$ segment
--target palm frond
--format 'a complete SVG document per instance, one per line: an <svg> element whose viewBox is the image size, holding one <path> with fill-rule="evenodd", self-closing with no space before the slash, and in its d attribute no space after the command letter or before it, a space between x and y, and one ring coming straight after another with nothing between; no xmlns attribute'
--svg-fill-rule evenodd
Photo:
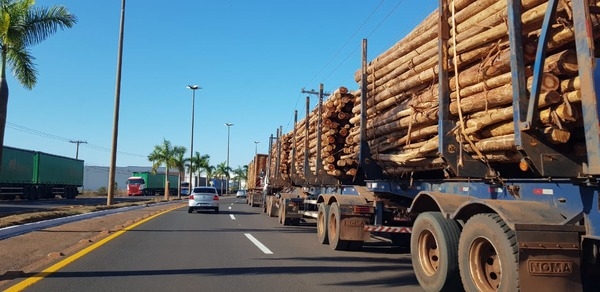
<svg viewBox="0 0 600 292"><path fill-rule="evenodd" d="M23 43L27 46L35 45L43 41L53 34L57 32L59 29L70 28L77 22L77 18L73 15L63 6L53 6L49 8L43 7L36 7L29 10L23 25Z"/></svg>
<svg viewBox="0 0 600 292"><path fill-rule="evenodd" d="M7 51L7 61L10 66L13 70L13 74L17 79L20 83L28 89L32 89L37 81L37 70L34 63L35 57L32 56L28 50L23 47L18 49L16 48Z"/></svg>

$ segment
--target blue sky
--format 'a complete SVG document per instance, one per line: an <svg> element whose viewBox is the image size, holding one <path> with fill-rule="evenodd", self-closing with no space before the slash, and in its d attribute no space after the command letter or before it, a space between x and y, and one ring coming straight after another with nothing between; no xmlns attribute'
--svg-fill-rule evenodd
<svg viewBox="0 0 600 292"><path fill-rule="evenodd" d="M286 134L292 129L294 110L298 110L300 120L305 112L305 95L300 93L302 88L317 90L322 82L326 92L332 92L341 85L353 90L359 89L353 77L360 66L362 38L368 39L368 59L371 60L401 39L437 7L438 0L395 0L347 1L343 0L267 1L250 0L226 1L182 0L177 1L129 0L126 4L125 28L119 118L117 166L150 166L147 156L164 138L179 146L190 148L192 91L185 87L189 84L197 84L203 88L197 91L195 101L194 150L210 156L212 166L227 161L227 123L233 123L230 129L229 166L234 168L250 163L257 145L258 153L266 153L269 137L281 126ZM38 82L33 90L27 90L9 75L8 82L10 91L5 139L5 145L71 157L75 157L77 147L68 140L87 141L79 147L79 159L92 166L109 166L114 114L120 8L121 0L37 0L37 6L63 5L78 17L78 22L73 28L58 32L39 45L31 48L38 72ZM311 108L319 101L316 96L311 97Z"/></svg>

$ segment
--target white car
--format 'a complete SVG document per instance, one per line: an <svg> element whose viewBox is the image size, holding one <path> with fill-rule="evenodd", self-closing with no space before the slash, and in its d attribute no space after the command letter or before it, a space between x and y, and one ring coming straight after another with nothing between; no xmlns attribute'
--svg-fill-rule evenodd
<svg viewBox="0 0 600 292"><path fill-rule="evenodd" d="M236 193L236 198L246 198L247 196L247 191L245 190L238 190Z"/></svg>
<svg viewBox="0 0 600 292"><path fill-rule="evenodd" d="M188 213L191 213L195 210L212 209L215 213L219 213L219 196L216 187L194 187L189 197L188 206Z"/></svg>

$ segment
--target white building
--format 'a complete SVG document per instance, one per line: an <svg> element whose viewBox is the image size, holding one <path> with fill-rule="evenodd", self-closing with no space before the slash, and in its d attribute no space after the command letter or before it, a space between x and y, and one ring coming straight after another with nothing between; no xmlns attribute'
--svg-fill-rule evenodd
<svg viewBox="0 0 600 292"><path fill-rule="evenodd" d="M100 188L107 188L109 175L109 167L99 166L91 166L85 165L84 170L83 191L96 191ZM126 167L116 167L115 172L115 181L118 190L126 190L126 182L129 177L132 176L133 172L138 172L151 171L151 167L131 166ZM169 174L179 174L178 170L169 169ZM165 172L165 167L161 167L156 172Z"/></svg>

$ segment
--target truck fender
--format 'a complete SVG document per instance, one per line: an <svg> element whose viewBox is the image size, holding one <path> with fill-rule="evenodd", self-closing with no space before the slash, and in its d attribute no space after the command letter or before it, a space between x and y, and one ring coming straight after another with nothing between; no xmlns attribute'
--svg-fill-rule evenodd
<svg viewBox="0 0 600 292"><path fill-rule="evenodd" d="M515 225L522 224L562 225L565 219L561 214L558 209L540 202L530 201L502 200L484 199L473 199L464 203L455 213L451 215L451 218L466 220L476 214L489 212L498 214L512 230L516 230Z"/></svg>
<svg viewBox="0 0 600 292"><path fill-rule="evenodd" d="M446 217L453 213L462 205L469 200L469 197L462 195L458 195L445 193L435 192L420 192L413 200L409 209L409 212L416 213L420 213L428 211L439 211Z"/></svg>
<svg viewBox="0 0 600 292"><path fill-rule="evenodd" d="M296 198L299 196L295 193L280 193L280 198L283 199L289 199Z"/></svg>
<svg viewBox="0 0 600 292"><path fill-rule="evenodd" d="M323 202L327 205L331 205L333 202L337 202L340 205L363 205L369 202L364 198L365 197L352 195L329 194L320 194L317 200L317 203Z"/></svg>
<svg viewBox="0 0 600 292"><path fill-rule="evenodd" d="M540 202L528 201L481 199L461 195L435 192L421 192L415 197L408 211L415 213L419 213L429 211L440 211L445 217L465 221L474 215L481 213L495 213L501 216L511 229L515 230L515 224L561 224L565 219L556 208Z"/></svg>

